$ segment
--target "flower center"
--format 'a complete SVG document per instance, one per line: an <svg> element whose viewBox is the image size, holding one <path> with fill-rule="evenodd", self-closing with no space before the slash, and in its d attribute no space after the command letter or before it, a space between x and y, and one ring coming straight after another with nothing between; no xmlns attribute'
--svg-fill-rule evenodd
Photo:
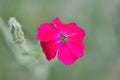
<svg viewBox="0 0 120 80"><path fill-rule="evenodd" d="M60 34L60 39L64 40L66 43L69 41L68 37L66 35L62 34Z"/></svg>

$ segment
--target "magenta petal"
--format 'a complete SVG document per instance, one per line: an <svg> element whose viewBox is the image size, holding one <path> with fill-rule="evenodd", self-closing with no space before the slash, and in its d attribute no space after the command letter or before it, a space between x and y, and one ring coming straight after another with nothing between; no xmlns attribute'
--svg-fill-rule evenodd
<svg viewBox="0 0 120 80"><path fill-rule="evenodd" d="M46 24L42 24L38 29L38 33L36 37L38 40L43 41L47 41L56 39L55 34L56 36L57 32L53 25L50 23L44 23Z"/></svg>
<svg viewBox="0 0 120 80"><path fill-rule="evenodd" d="M52 22L57 26L55 27L61 27L62 24L63 26L63 24L59 18L55 18Z"/></svg>
<svg viewBox="0 0 120 80"><path fill-rule="evenodd" d="M71 55L73 54L69 49L68 47L62 46L61 46L58 51L58 59L62 61L65 65L71 65L74 61L74 57Z"/></svg>
<svg viewBox="0 0 120 80"><path fill-rule="evenodd" d="M85 31L81 28L75 23L68 23L70 24L66 24L66 29L68 33L71 37L77 38L81 40L83 40L83 39L85 35Z"/></svg>
<svg viewBox="0 0 120 80"><path fill-rule="evenodd" d="M61 46L58 51L58 59L62 61L64 64L69 65L73 64L78 58L82 58L83 56L83 51L79 45L73 44L69 44L65 46Z"/></svg>
<svg viewBox="0 0 120 80"><path fill-rule="evenodd" d="M83 55L84 51L84 47L83 43L72 43L72 42L68 45L69 47L69 49L73 52L75 57L77 58L75 59L79 58L82 58L84 54Z"/></svg>
<svg viewBox="0 0 120 80"><path fill-rule="evenodd" d="M55 18L52 22L52 24L56 27L59 32L60 32L64 29L65 25L63 24L59 18Z"/></svg>
<svg viewBox="0 0 120 80"><path fill-rule="evenodd" d="M57 41L52 40L51 41L45 42L40 42L42 47L43 52L44 52L47 59L49 60L53 59L56 55L57 47L58 49L56 42Z"/></svg>

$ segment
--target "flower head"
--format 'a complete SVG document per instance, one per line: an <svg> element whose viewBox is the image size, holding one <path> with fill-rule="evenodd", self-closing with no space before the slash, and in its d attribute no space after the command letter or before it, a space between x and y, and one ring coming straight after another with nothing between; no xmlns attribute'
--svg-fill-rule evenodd
<svg viewBox="0 0 120 80"><path fill-rule="evenodd" d="M13 40L17 43L21 44L25 42L24 33L21 28L21 27L20 23L15 19L17 18L11 17L9 21L10 31L13 37Z"/></svg>
<svg viewBox="0 0 120 80"><path fill-rule="evenodd" d="M42 47L42 49L45 54L47 59L50 60L54 58L55 58L56 54L58 54L57 58L65 64L68 65L70 65L75 62L78 58L82 58L83 56L84 51L84 47L83 40L85 35L85 31L81 28L75 23L71 23L65 24L61 22L59 18L55 18L52 22L48 23L44 23L40 25L38 29L38 33L36 37L38 41L39 40Z"/></svg>

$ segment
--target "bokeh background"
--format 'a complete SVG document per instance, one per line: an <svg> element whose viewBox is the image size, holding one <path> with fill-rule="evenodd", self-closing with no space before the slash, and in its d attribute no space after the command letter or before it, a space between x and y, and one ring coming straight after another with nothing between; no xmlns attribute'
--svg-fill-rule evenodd
<svg viewBox="0 0 120 80"><path fill-rule="evenodd" d="M0 80L120 80L120 0L0 0ZM45 61L45 57L42 52L38 42L35 37L37 33L37 29L40 24L44 22L49 22L56 17L60 17L63 22L66 23L71 22L75 22L84 29L85 29L86 33L85 41L84 42L86 46L85 56L81 59L77 60L72 66L66 66L56 59L50 62ZM26 40L26 44L27 44L30 50L33 50L32 55L23 55L22 53L22 49L16 44L12 41L11 36L9 33L8 21L10 17L16 17L19 22L21 23L25 36Z"/></svg>

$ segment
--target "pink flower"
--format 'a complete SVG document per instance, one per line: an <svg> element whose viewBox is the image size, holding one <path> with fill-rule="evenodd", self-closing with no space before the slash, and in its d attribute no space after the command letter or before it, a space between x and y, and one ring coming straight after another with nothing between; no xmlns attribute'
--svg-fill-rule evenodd
<svg viewBox="0 0 120 80"><path fill-rule="evenodd" d="M49 23L45 23L41 25L40 26L38 29L38 33L36 37L37 39L38 40L39 40L42 47L42 49L45 54L47 59L49 60L53 59L57 54L57 58L64 63L64 64L69 65L73 64L78 58L82 58L84 54L84 47L83 40L85 35L85 31L81 28L75 23L71 23L67 24L62 23L59 18L55 18L52 22Z"/></svg>

